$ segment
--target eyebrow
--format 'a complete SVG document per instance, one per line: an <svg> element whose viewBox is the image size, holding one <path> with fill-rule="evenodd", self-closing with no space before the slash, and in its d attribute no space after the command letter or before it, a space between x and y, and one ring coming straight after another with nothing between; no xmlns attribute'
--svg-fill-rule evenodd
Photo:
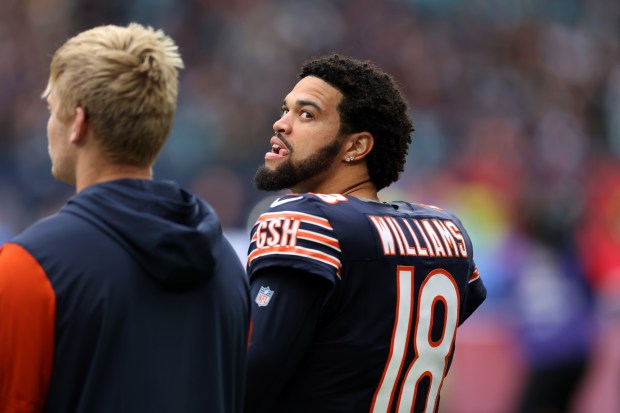
<svg viewBox="0 0 620 413"><path fill-rule="evenodd" d="M323 110L316 102L309 100L297 100L296 102L295 100L296 105L301 106L310 106L314 107L317 111L322 112ZM284 99L282 105L284 106L288 106L286 100L287 99Z"/></svg>

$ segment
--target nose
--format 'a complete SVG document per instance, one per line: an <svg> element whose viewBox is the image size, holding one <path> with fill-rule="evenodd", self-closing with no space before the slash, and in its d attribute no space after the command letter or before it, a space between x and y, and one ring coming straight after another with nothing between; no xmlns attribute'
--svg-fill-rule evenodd
<svg viewBox="0 0 620 413"><path fill-rule="evenodd" d="M290 112L288 112L275 121L273 125L273 129L276 133L280 133L286 135L290 134L291 128L291 124L288 118Z"/></svg>

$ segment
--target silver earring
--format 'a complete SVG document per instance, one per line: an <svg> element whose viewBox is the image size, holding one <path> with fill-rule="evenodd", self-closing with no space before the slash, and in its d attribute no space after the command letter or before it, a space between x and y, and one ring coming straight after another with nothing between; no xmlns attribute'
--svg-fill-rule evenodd
<svg viewBox="0 0 620 413"><path fill-rule="evenodd" d="M356 157L350 156L346 158L346 162L350 162L354 160L355 158Z"/></svg>

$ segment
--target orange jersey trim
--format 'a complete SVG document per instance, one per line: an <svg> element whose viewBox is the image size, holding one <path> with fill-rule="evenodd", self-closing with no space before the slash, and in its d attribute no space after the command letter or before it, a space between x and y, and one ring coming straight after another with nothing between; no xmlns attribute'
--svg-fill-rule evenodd
<svg viewBox="0 0 620 413"><path fill-rule="evenodd" d="M300 229L297 233L297 239L304 239L316 242L330 247L334 249L339 252L341 251L339 243L337 239L330 237L314 232Z"/></svg>
<svg viewBox="0 0 620 413"><path fill-rule="evenodd" d="M470 277L469 276L468 283L470 283L480 278L478 270L478 268L476 268Z"/></svg>
<svg viewBox="0 0 620 413"><path fill-rule="evenodd" d="M44 271L33 257L23 248L17 244L7 243L0 250L0 413L33 413L43 411L53 367L54 343L56 308L56 298L51 284Z"/></svg>
<svg viewBox="0 0 620 413"><path fill-rule="evenodd" d="M341 262L332 256L319 251L300 247L278 246L272 246L270 247L265 247L260 249L256 249L249 254L248 259L248 265L256 258L275 254L282 255L290 255L309 258L318 261L322 262L335 267L339 279L341 275Z"/></svg>
<svg viewBox="0 0 620 413"><path fill-rule="evenodd" d="M329 230L333 230L333 229L328 220L324 218L318 217L313 215L300 212L283 211L281 212L268 212L261 215L258 219L255 225L261 222L276 219L294 219L319 226Z"/></svg>

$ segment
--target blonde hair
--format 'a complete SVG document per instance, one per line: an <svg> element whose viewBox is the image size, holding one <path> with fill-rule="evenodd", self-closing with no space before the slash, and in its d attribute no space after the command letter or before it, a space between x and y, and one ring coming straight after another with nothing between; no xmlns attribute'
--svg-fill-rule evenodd
<svg viewBox="0 0 620 413"><path fill-rule="evenodd" d="M143 166L152 165L164 144L172 126L173 117L176 109L178 89L178 69L183 68L183 63L177 47L173 40L161 31L132 22L126 27L108 25L94 28L83 32L70 39L56 51L52 59L48 84L43 94L44 99L52 92L58 103L58 116L62 118L72 118L76 106L84 109L87 121L104 154L114 161Z"/></svg>

